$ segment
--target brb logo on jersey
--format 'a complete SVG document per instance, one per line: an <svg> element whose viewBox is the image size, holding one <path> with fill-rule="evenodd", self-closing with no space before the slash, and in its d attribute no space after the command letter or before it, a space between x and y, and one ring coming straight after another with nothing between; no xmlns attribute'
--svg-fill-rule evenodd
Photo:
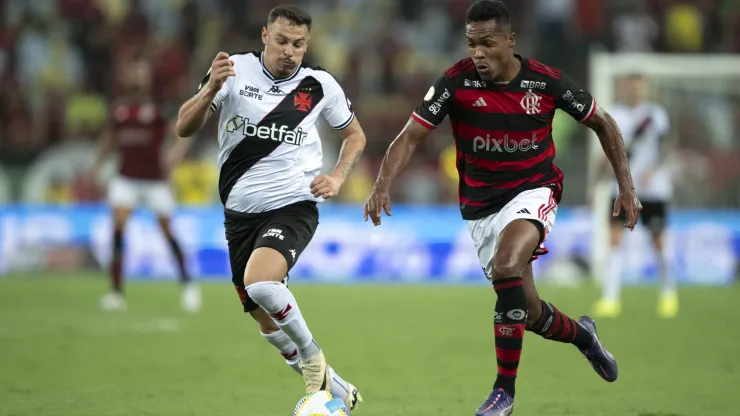
<svg viewBox="0 0 740 416"><path fill-rule="evenodd" d="M306 112L310 111L312 104L312 98L310 94L311 90L310 88L308 89L302 89L301 91L297 91L294 97L294 106L300 111Z"/></svg>
<svg viewBox="0 0 740 416"><path fill-rule="evenodd" d="M239 116L235 116L226 123L226 131L230 133L238 133L246 137L252 137L265 140L271 140L299 146L302 145L308 134L299 127L295 130L289 130L287 126L283 125L277 125L273 122L270 126L264 125L257 125L250 122L249 119Z"/></svg>
<svg viewBox="0 0 740 416"><path fill-rule="evenodd" d="M524 152L531 150L535 150L538 148L537 141L537 137L534 133L531 139L524 139L516 141L509 139L509 135L505 135L503 139L499 139L493 138L488 135L485 138L478 136L473 139L473 152L485 151L488 152L505 152L509 153Z"/></svg>

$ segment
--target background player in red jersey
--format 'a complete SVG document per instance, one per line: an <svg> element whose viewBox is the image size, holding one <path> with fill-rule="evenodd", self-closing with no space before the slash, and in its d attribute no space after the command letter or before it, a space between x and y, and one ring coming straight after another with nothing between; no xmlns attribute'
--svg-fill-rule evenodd
<svg viewBox="0 0 740 416"><path fill-rule="evenodd" d="M180 281L183 285L182 306L186 311L197 311L201 305L201 297L199 287L191 282L180 246L171 231L170 217L175 205L175 200L167 178L172 168L182 160L189 146L188 139L178 137L165 160L163 152L167 138L174 135L174 122L169 122L163 113L163 109L152 98L153 73L150 63L141 58L131 62L124 68L120 81L125 94L112 103L109 128L101 135L98 155L91 173L93 178L98 178L104 161L113 150L117 150L119 158L118 174L110 181L108 193L109 202L113 209L114 228L112 261L110 266L111 292L103 297L100 307L106 310L122 310L126 308L123 292L122 258L123 248L123 236L125 225L135 206L141 205L153 211L156 215L160 226L171 248L178 265Z"/></svg>
<svg viewBox="0 0 740 416"><path fill-rule="evenodd" d="M441 121L449 114L457 150L460 208L463 217L467 222L483 268L497 295L494 324L498 374L491 393L475 414L481 416L505 416L513 413L516 375L521 353L524 331L528 330L555 341L575 344L599 375L607 381L615 381L618 374L616 361L603 347L597 336L594 321L588 317L572 319L547 302L540 299L534 284L531 260L547 252L541 245L553 227L562 188L562 173L553 164L555 150L551 134L555 109L561 109L596 132L617 177L620 191L614 206L615 215L624 209L629 228L634 229L641 206L636 197L621 134L613 118L597 106L593 97L560 71L514 53L516 37L511 28L508 10L500 1L483 0L472 4L467 13L466 37L470 56L451 67L436 81L401 132L388 149L372 192L365 206L365 219L371 218L375 225L381 224L381 210L391 215L389 190L393 181L405 167L415 150Z"/></svg>

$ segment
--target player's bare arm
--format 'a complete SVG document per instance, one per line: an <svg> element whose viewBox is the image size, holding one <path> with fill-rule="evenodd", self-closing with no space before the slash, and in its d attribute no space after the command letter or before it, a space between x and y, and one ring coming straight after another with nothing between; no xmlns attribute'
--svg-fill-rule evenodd
<svg viewBox="0 0 740 416"><path fill-rule="evenodd" d="M191 146L191 137L180 137L177 133L176 123L171 123L169 130L172 143L167 154L165 163L167 172L170 173L179 165L184 161L185 157Z"/></svg>
<svg viewBox="0 0 740 416"><path fill-rule="evenodd" d="M311 188L312 194L316 197L322 196L325 198L330 198L336 196L348 176L358 161L365 148L366 142L366 138L363 130L356 118L345 128L338 131L343 140L343 142L337 164L330 175L320 174L312 181Z"/></svg>
<svg viewBox="0 0 740 416"><path fill-rule="evenodd" d="M381 210L385 211L386 215L391 216L390 187L392 183L405 168L418 145L428 137L430 130L411 117L406 125L390 146L385 155L381 165L380 171L373 188L364 208L364 217L365 221L370 218L375 226L381 225Z"/></svg>
<svg viewBox="0 0 740 416"><path fill-rule="evenodd" d="M638 220L642 206L635 193L635 188L630 170L624 142L619 128L613 117L600 107L597 108L593 116L588 120L584 124L593 130L597 135L608 160L612 167L619 186L619 193L614 206L613 216L618 216L623 208L627 218L627 227L633 230Z"/></svg>
<svg viewBox="0 0 740 416"><path fill-rule="evenodd" d="M219 52L213 61L211 66L209 78L206 85L201 88L198 93L183 104L179 110L177 124L176 123L177 134L181 137L190 137L201 129L207 121L211 113L211 104L216 96L223 86L229 76L235 76L234 63L226 52Z"/></svg>
<svg viewBox="0 0 740 416"><path fill-rule="evenodd" d="M108 157L114 149L114 142L113 133L110 128L105 127L99 138L99 145L95 160L92 168L90 174L93 178L98 177L103 165Z"/></svg>

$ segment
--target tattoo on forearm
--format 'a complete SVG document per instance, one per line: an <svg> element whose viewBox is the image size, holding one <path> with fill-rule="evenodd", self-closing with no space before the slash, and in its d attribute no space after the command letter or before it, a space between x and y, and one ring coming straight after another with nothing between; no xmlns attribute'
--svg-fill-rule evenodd
<svg viewBox="0 0 740 416"><path fill-rule="evenodd" d="M340 157L337 168L343 180L346 179L359 160L360 157L364 150L357 150L351 160L346 161L344 155L344 147L341 152Z"/></svg>
<svg viewBox="0 0 740 416"><path fill-rule="evenodd" d="M593 127L598 137L604 151L613 168L620 186L634 187L625 148L624 142L621 136L619 128L614 118L601 108L597 108L598 116Z"/></svg>

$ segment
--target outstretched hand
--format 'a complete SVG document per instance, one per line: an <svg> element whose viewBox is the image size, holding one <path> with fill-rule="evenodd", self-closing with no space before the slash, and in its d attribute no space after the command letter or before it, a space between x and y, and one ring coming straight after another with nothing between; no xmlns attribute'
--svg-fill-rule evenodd
<svg viewBox="0 0 740 416"><path fill-rule="evenodd" d="M373 190L365 204L364 209L364 220L367 221L369 217L375 226L381 225L381 210L384 210L387 216L391 216L391 201L389 193L384 191L379 191Z"/></svg>
<svg viewBox="0 0 740 416"><path fill-rule="evenodd" d="M625 192L620 192L615 201L613 209L613 216L616 217L624 210L627 220L625 227L629 228L631 232L637 223L639 218L639 214L642 209L642 205L633 190L630 190Z"/></svg>

